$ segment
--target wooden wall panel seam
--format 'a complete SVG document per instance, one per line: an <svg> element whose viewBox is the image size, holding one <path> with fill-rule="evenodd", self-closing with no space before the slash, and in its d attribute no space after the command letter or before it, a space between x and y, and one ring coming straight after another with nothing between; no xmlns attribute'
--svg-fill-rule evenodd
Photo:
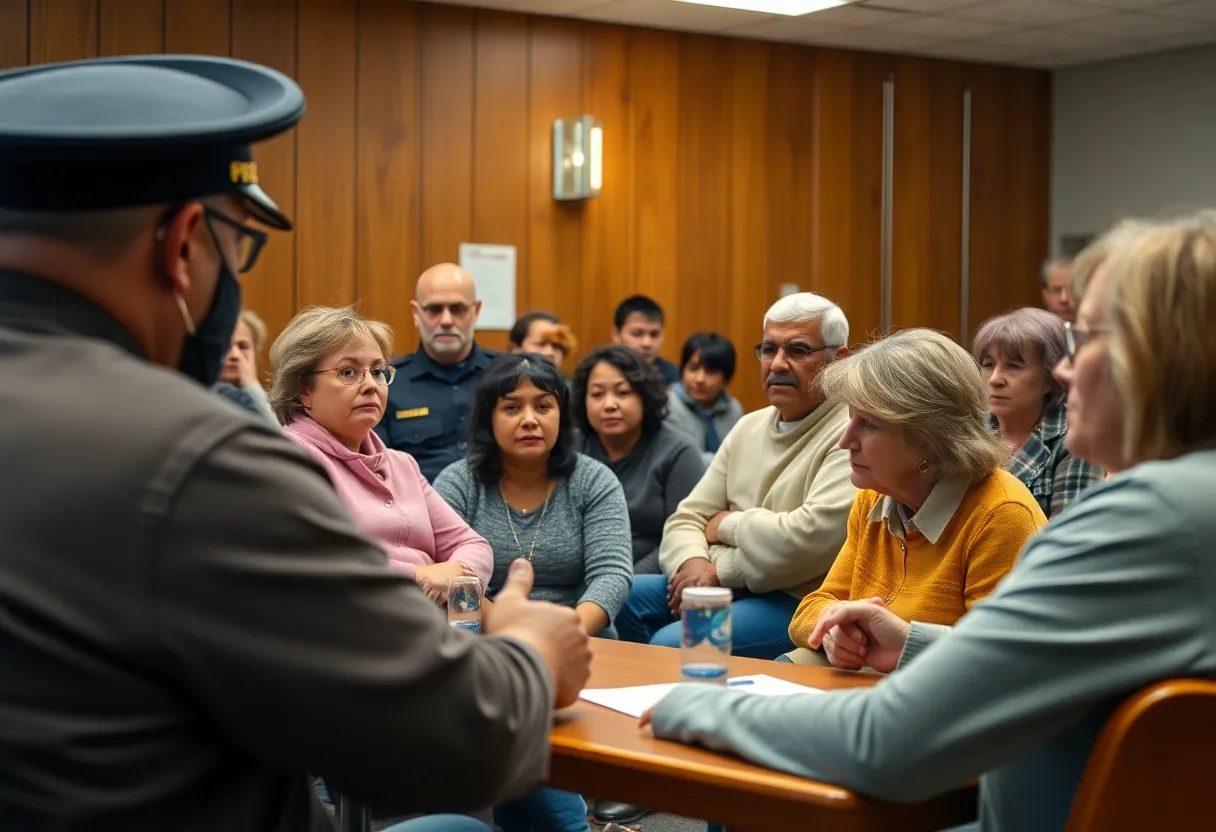
<svg viewBox="0 0 1216 832"><path fill-rule="evenodd" d="M359 174L359 162L361 143L361 127L360 106L362 97L360 81L362 30L361 21L363 12L366 11L363 0L354 0L355 15L354 42L353 92L354 100L353 137L354 153L350 153L351 174L353 198L351 207L353 231L352 264L353 296L350 301L359 308L364 308L367 292L364 283L364 277L360 265L360 237L362 213L359 209L362 194L361 181Z"/></svg>
<svg viewBox="0 0 1216 832"><path fill-rule="evenodd" d="M292 238L292 251L293 277L291 289L294 309L301 309L299 278L300 269L299 240L298 227ZM294 205L293 224L298 221L300 168L299 139L299 127L292 130L293 154L293 178L295 185L293 197ZM294 64L292 77L298 82L300 71L300 25L299 0L293 0L296 14L293 22L292 33L294 40Z"/></svg>
<svg viewBox="0 0 1216 832"><path fill-rule="evenodd" d="M526 131L527 138L525 148L526 158L532 159L531 143L533 138L530 128L532 116L533 63L531 59L534 35L532 25L533 19L530 15L525 25L525 33L528 55L525 72L524 107L526 123L529 127ZM523 312L533 308L534 302L532 298L533 266L532 260L528 259L528 272L523 276L524 292L517 292L517 299L522 296ZM532 187L532 176L524 175L524 205L529 224L531 223ZM524 245L531 249L530 233L525 231ZM521 275L517 274L517 283Z"/></svg>
<svg viewBox="0 0 1216 832"><path fill-rule="evenodd" d="M470 162L473 166L472 174L469 179L470 233L468 242L475 242L476 229L471 227L476 223L477 211L477 199L479 171L476 164L478 157L478 142L479 136L477 128L478 102L478 64L479 46L482 35L481 24L485 10L475 9L473 13L473 31L472 35L470 76L472 80L470 108L472 115L472 128L470 138Z"/></svg>

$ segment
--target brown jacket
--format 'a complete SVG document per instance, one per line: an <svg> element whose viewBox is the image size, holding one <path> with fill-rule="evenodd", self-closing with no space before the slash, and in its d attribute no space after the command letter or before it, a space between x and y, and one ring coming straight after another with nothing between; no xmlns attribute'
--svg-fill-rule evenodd
<svg viewBox="0 0 1216 832"><path fill-rule="evenodd" d="M472 809L530 789L545 775L554 692L546 668L532 650L512 640L454 632L412 581L387 566L384 553L361 536L318 467L276 432L188 379L145 362L133 339L109 315L79 296L38 279L0 272L0 771L0 825L6 829L296 831L333 828L312 793L309 773L323 776L336 788L384 813Z"/></svg>

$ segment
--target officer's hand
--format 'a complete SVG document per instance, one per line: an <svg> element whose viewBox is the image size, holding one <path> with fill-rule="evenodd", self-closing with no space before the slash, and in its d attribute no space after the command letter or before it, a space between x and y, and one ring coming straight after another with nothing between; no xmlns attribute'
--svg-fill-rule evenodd
<svg viewBox="0 0 1216 832"><path fill-rule="evenodd" d="M529 601L528 596L532 588L533 576L531 564L521 558L512 563L506 584L497 594L493 604L483 609L483 632L491 635L515 637L535 649L548 666L556 688L556 707L561 708L574 704L590 675L591 652L589 638L583 630L574 609L545 602Z"/></svg>

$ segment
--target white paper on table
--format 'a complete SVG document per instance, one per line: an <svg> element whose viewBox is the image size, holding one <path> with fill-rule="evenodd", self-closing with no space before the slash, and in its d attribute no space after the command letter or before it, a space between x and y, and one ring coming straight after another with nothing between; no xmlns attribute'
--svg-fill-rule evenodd
<svg viewBox="0 0 1216 832"><path fill-rule="evenodd" d="M679 683L665 683L641 686L584 690L580 695L581 699L639 718L643 713L663 699ZM823 693L821 689L813 688L762 674L730 678L726 687L761 696L778 696L802 693Z"/></svg>

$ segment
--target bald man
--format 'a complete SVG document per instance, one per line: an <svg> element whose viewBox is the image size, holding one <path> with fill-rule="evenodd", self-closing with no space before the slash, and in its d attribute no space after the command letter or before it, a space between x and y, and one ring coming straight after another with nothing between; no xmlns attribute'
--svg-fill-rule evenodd
<svg viewBox="0 0 1216 832"><path fill-rule="evenodd" d="M445 263L429 267L418 279L411 309L421 342L417 351L392 362L398 373L389 391L388 406L376 431L389 447L412 454L428 481L433 481L448 464L464 458L468 450L467 437L477 379L497 354L480 348L473 337L481 306L472 276L455 264Z"/></svg>

